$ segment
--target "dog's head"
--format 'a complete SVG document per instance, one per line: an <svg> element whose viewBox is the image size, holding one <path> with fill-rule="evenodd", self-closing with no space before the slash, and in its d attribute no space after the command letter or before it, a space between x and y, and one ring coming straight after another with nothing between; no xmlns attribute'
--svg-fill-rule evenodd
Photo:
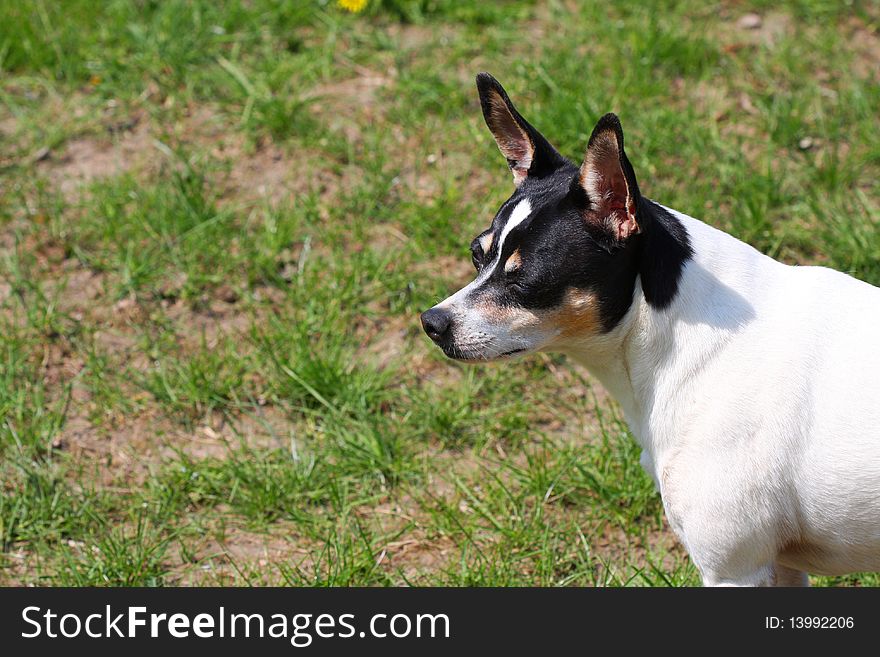
<svg viewBox="0 0 880 657"><path fill-rule="evenodd" d="M461 360L488 361L536 351L582 344L600 339L617 325L630 307L637 273L635 265L641 202L634 172L624 152L622 128L616 115L607 114L595 126L580 168L565 158L519 114L502 87L490 74L482 73L476 79L484 118L513 174L515 189L511 197L499 208L489 228L475 238L470 246L477 275L471 283L420 316L424 329L449 357Z"/></svg>

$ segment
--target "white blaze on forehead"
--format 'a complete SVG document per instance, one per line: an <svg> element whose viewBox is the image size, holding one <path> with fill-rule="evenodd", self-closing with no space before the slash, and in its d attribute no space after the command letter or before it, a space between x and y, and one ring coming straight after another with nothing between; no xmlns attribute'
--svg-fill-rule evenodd
<svg viewBox="0 0 880 657"><path fill-rule="evenodd" d="M479 286L490 277L499 264L506 239L510 232L530 216L532 210L530 201L526 198L518 202L512 211L498 238L497 254L491 265L484 268L477 278L468 285L440 303L437 307L447 308L468 295L470 291Z"/></svg>
<svg viewBox="0 0 880 657"><path fill-rule="evenodd" d="M505 241L510 232L531 215L531 205L529 199L527 198L522 200L516 205L511 213L507 222L503 228L499 239L497 256L491 267L486 269L490 272L494 270L500 260Z"/></svg>

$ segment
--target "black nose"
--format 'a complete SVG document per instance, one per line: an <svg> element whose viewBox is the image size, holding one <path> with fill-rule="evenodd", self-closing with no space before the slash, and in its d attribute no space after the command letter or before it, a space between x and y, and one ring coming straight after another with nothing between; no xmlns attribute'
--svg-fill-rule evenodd
<svg viewBox="0 0 880 657"><path fill-rule="evenodd" d="M421 314L421 322L424 329L430 338L436 342L441 341L450 328L451 322L451 315L447 311L434 307Z"/></svg>

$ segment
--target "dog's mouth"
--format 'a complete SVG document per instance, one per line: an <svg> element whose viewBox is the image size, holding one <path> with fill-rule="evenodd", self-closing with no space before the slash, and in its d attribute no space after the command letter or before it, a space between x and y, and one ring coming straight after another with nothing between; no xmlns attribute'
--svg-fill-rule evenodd
<svg viewBox="0 0 880 657"><path fill-rule="evenodd" d="M519 348L506 351L497 354L465 350L452 346L444 346L442 349L445 355L451 359L463 362L490 362L505 359L527 351L525 348Z"/></svg>

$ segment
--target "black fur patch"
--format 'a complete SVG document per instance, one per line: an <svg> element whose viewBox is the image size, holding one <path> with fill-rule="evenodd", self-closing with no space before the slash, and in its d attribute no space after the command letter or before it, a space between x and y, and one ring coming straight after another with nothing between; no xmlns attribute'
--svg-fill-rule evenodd
<svg viewBox="0 0 880 657"><path fill-rule="evenodd" d="M638 214L643 235L638 236L640 250L639 259L641 281L646 300L654 308L663 309L669 306L674 299L677 292L679 280L685 264L693 255L687 231L679 220L665 209L649 199L641 198ZM643 221L640 217L650 217L650 221Z"/></svg>
<svg viewBox="0 0 880 657"><path fill-rule="evenodd" d="M578 167L567 161L554 172L541 178L528 178L500 208L489 230L496 235L489 252L484 255L478 246L475 259L478 269L494 262L498 256L499 236L513 209L523 198L528 198L532 208L530 217L512 230L505 240L496 270L474 293L475 300L484 299L503 306L514 306L538 310L559 307L568 288L588 291L597 297L603 331L610 331L619 323L631 306L636 279L640 277L646 300L654 308L665 309L674 299L684 264L692 255L686 230L676 218L656 203L644 198L638 198L637 217L641 231L619 244L584 221L584 193L577 181ZM520 251L522 266L511 272L504 272L504 263L516 249Z"/></svg>

